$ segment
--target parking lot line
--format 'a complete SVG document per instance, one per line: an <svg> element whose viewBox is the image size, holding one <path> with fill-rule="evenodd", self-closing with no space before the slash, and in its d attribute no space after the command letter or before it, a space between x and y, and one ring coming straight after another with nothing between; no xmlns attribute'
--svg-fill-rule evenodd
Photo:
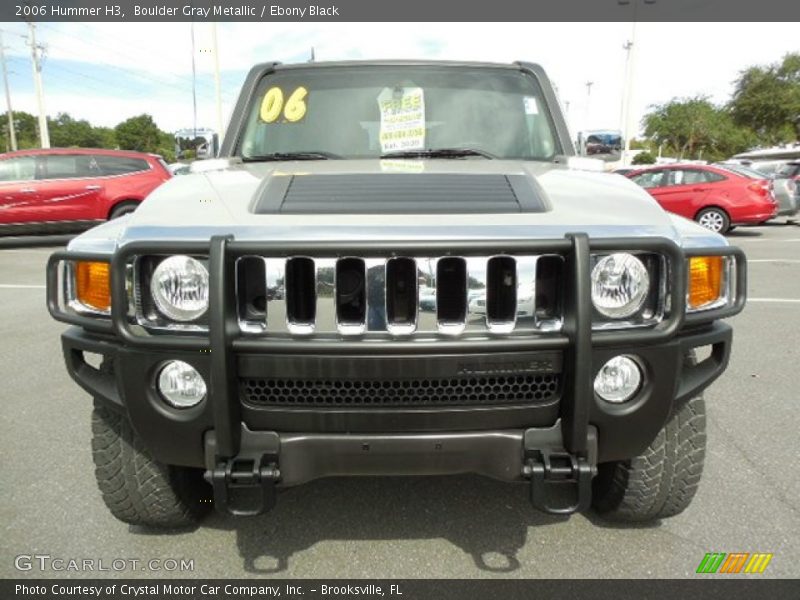
<svg viewBox="0 0 800 600"><path fill-rule="evenodd" d="M748 259L747 263L768 263L772 262L787 263L800 263L800 259L773 258L768 259Z"/></svg>
<svg viewBox="0 0 800 600"><path fill-rule="evenodd" d="M37 285L15 284L0 284L0 289L44 289L47 287L44 285Z"/></svg>
<svg viewBox="0 0 800 600"><path fill-rule="evenodd" d="M781 240L782 239L765 239L735 238L735 245L744 242L756 243L757 242L767 242L778 243L791 242L795 243L800 242L800 238L793 238Z"/></svg>
<svg viewBox="0 0 800 600"><path fill-rule="evenodd" d="M779 303L800 303L800 299L773 298L747 298L747 302Z"/></svg>

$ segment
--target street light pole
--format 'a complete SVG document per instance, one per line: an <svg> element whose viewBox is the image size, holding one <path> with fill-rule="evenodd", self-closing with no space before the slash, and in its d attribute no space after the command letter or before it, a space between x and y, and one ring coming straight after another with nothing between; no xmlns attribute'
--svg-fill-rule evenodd
<svg viewBox="0 0 800 600"><path fill-rule="evenodd" d="M221 87L219 61L217 34L217 23L212 21L212 48L214 67L215 95L216 104L217 130L219 139L224 138L224 127L221 96Z"/></svg>
<svg viewBox="0 0 800 600"><path fill-rule="evenodd" d="M623 88L623 99L622 104L621 127L624 143L623 164L627 166L629 164L630 146L630 139L633 134L634 129L631 124L633 96L636 46L636 21L634 20L632 24L631 39L626 42L623 47L626 51L625 78Z"/></svg>
<svg viewBox="0 0 800 600"><path fill-rule="evenodd" d="M631 124L634 93L635 67L636 59L637 8L640 0L618 0L618 5L625 5L632 4L632 21L631 38L622 46L626 53L625 78L623 86L622 112L621 119L621 128L624 138L623 165L629 165L630 145L630 139L636 128ZM641 0L647 5L654 5L657 0Z"/></svg>
<svg viewBox="0 0 800 600"><path fill-rule="evenodd" d="M0 31L0 63L2 63L2 68L5 93L7 108L8 125L11 151L17 151L17 142L10 94L4 50L2 35L2 31Z"/></svg>
<svg viewBox="0 0 800 600"><path fill-rule="evenodd" d="M591 88L594 83L593 81L587 81L585 84L587 89L586 112L586 122L584 130L588 130L591 129L590 108L591 92Z"/></svg>

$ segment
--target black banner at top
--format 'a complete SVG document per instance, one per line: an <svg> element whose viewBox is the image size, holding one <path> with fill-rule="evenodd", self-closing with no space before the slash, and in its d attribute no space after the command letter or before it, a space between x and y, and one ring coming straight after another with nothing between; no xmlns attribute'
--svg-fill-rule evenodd
<svg viewBox="0 0 800 600"><path fill-rule="evenodd" d="M239 21L262 22L280 21L343 22L505 22L597 21L602 22L636 21L665 22L742 22L800 21L800 2L782 0L626 0L429 0L250 0L3 0L0 4L0 20L109 22L164 21Z"/></svg>

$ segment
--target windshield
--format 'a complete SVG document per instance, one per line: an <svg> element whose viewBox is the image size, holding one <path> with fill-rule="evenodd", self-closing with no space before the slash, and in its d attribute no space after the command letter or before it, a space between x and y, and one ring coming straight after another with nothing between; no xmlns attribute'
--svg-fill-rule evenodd
<svg viewBox="0 0 800 600"><path fill-rule="evenodd" d="M293 153L301 154L300 158L371 158L445 150L471 150L475 153L450 152L433 155L442 158L552 160L557 151L554 131L539 85L533 77L515 69L457 66L403 66L369 65L279 70L264 77L258 87L237 152L245 160L291 159Z"/></svg>

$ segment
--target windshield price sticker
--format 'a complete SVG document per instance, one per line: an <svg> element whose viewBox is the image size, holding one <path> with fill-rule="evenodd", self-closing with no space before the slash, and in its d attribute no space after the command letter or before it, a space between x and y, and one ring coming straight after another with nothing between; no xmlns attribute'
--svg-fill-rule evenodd
<svg viewBox="0 0 800 600"><path fill-rule="evenodd" d="M379 137L382 153L397 151L425 149L425 114L424 93L421 87L413 88L385 88L377 98L381 116Z"/></svg>
<svg viewBox="0 0 800 600"><path fill-rule="evenodd" d="M538 107L537 102L535 97L526 96L523 99L525 114L528 115L538 115Z"/></svg>
<svg viewBox="0 0 800 600"><path fill-rule="evenodd" d="M264 123L273 123L277 122L282 113L284 120L280 122L294 123L300 121L305 115L307 111L306 98L308 94L308 90L303 86L299 86L294 90L284 102L284 94L281 88L277 87L270 88L265 94L261 104L259 115L261 119Z"/></svg>

